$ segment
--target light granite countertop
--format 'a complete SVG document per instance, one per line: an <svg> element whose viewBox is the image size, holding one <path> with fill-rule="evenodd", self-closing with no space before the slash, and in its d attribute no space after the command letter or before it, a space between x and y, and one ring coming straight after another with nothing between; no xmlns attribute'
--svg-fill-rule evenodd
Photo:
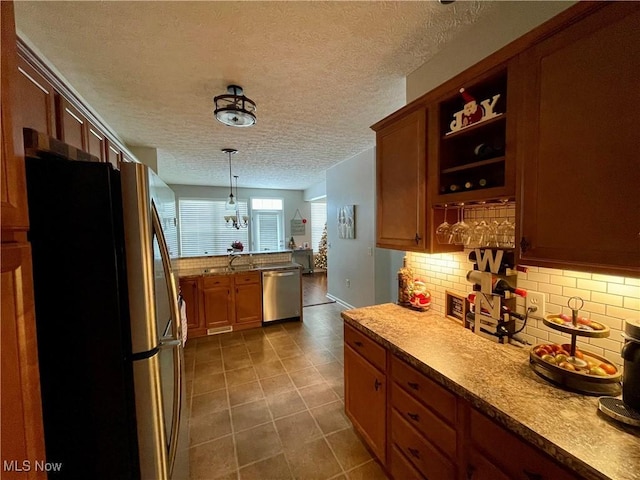
<svg viewBox="0 0 640 480"><path fill-rule="evenodd" d="M617 423L598 412L596 397L572 393L553 386L533 372L529 365L529 349L494 343L473 333L454 321L435 313L413 311L394 304L384 304L343 311L342 316L346 322L375 340L431 378L468 401L475 407L508 429L546 452L560 463L588 479L640 480L640 430Z"/></svg>

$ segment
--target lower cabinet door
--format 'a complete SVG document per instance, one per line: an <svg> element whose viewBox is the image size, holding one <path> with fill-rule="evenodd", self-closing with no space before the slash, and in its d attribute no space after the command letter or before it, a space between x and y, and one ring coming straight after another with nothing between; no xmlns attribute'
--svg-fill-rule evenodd
<svg viewBox="0 0 640 480"><path fill-rule="evenodd" d="M202 289L203 301L203 311L206 328L212 328L231 325L233 317L233 308L231 292L231 287L225 286L220 287L206 288Z"/></svg>
<svg viewBox="0 0 640 480"><path fill-rule="evenodd" d="M235 312L235 319L236 323L258 323L262 322L262 286L257 282L256 284L240 285L236 285Z"/></svg>
<svg viewBox="0 0 640 480"><path fill-rule="evenodd" d="M382 464L386 463L385 449L386 425L386 376L373 366L363 357L346 345L344 351L345 383L345 408L348 416L359 433L365 440Z"/></svg>

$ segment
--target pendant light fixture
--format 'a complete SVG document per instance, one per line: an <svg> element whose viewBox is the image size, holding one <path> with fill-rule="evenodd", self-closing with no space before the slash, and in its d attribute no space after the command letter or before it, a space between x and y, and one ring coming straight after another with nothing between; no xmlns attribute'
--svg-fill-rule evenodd
<svg viewBox="0 0 640 480"><path fill-rule="evenodd" d="M237 150L228 148L225 148L221 150L228 154L229 160L229 173L230 193L226 202L225 207L226 210L235 210L235 201L233 193L232 177L231 164L231 156L237 152Z"/></svg>
<svg viewBox="0 0 640 480"><path fill-rule="evenodd" d="M232 176L231 161L231 156L238 151L230 148L226 148L221 150L228 154L229 160L230 193L225 206L225 211L224 218L227 227L234 228L238 230L241 228L248 228L248 215L241 216L240 211L238 197L238 188L237 184L238 180L238 175ZM236 188L236 194L234 197L232 178L235 178Z"/></svg>
<svg viewBox="0 0 640 480"><path fill-rule="evenodd" d="M226 88L228 93L214 97L214 101L215 107L214 114L217 120L228 126L241 127L249 127L256 123L256 103L243 95L243 88L237 85L230 85Z"/></svg>

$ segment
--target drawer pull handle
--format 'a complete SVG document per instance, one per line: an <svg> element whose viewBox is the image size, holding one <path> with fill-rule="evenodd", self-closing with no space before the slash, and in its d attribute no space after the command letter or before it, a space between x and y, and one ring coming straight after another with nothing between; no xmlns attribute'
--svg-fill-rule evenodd
<svg viewBox="0 0 640 480"><path fill-rule="evenodd" d="M408 386L413 389L416 390L420 389L419 388L419 384L414 382L408 382Z"/></svg>
<svg viewBox="0 0 640 480"><path fill-rule="evenodd" d="M415 421L419 421L419 414L415 413L412 413L408 412L407 414L409 418L410 418Z"/></svg>
<svg viewBox="0 0 640 480"><path fill-rule="evenodd" d="M377 392L378 390L382 384L378 379L375 379L374 387Z"/></svg>
<svg viewBox="0 0 640 480"><path fill-rule="evenodd" d="M543 480L543 476L540 474L531 472L525 469L524 468L523 472L526 477L531 480Z"/></svg>
<svg viewBox="0 0 640 480"><path fill-rule="evenodd" d="M363 347L363 343L360 341L355 341L354 344L358 347Z"/></svg>
<svg viewBox="0 0 640 480"><path fill-rule="evenodd" d="M409 447L408 446L408 450L412 456L418 459L420 458L420 454L419 450Z"/></svg>

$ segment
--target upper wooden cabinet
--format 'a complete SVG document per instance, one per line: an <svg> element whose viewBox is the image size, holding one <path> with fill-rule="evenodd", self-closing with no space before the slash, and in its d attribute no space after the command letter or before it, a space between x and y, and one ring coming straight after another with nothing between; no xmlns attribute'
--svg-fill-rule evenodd
<svg viewBox="0 0 640 480"><path fill-rule="evenodd" d="M18 63L17 67L18 71L17 81L18 93L18 104L21 111L21 117L22 127L27 127L54 137L56 136L55 97L56 93L52 84L47 80L21 56L18 56Z"/></svg>
<svg viewBox="0 0 640 480"><path fill-rule="evenodd" d="M88 151L88 122L85 116L65 98L60 95L56 97L57 104L58 122L58 138L65 143L75 147L80 150Z"/></svg>
<svg viewBox="0 0 640 480"><path fill-rule="evenodd" d="M479 77L472 78L468 75L459 76L451 85L451 89L432 111L434 128L432 134L438 140L430 142L429 163L429 188L433 204L475 202L505 198L512 198L515 194L515 128L517 88L513 88L511 69L504 63L488 70Z"/></svg>
<svg viewBox="0 0 640 480"><path fill-rule="evenodd" d="M106 160L112 164L114 168L119 169L119 164L123 157L122 152L117 146L114 142L107 140Z"/></svg>
<svg viewBox="0 0 640 480"><path fill-rule="evenodd" d="M107 141L106 137L101 131L101 130L90 122L88 122L87 135L87 152L99 158L102 162L106 161L106 157Z"/></svg>
<svg viewBox="0 0 640 480"><path fill-rule="evenodd" d="M426 153L427 131L427 112L423 105L398 113L371 127L376 131L377 220L377 247L418 251L424 251L426 244Z"/></svg>
<svg viewBox="0 0 640 480"><path fill-rule="evenodd" d="M640 74L640 5L635 2L608 2L606 6L522 53L519 61L524 91L518 134L519 177L518 222L520 233L520 261L525 264L635 276L640 275L640 165L638 161L640 139L634 119L640 117L640 102L638 98L638 80Z"/></svg>
<svg viewBox="0 0 640 480"><path fill-rule="evenodd" d="M12 2L2 2L2 19L1 93L1 164L2 168L1 173L0 188L2 236L4 242L9 230L26 230L28 226L28 216L26 190L26 181L24 165L22 132L20 114L15 101L17 94L17 61L15 37L15 28Z"/></svg>

